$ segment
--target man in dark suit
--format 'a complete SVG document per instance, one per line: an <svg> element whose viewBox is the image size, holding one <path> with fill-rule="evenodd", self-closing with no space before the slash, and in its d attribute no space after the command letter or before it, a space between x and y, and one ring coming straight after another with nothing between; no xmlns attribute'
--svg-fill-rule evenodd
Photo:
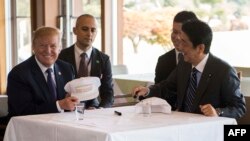
<svg viewBox="0 0 250 141"><path fill-rule="evenodd" d="M64 86L67 82L72 80L74 77L73 67L68 63L58 60L57 58L61 49L60 38L60 33L58 29L50 27L41 27L35 31L32 43L32 48L34 55L25 61L16 66L12 69L8 75L7 93L8 97L8 103L9 117L14 116L35 114L50 113L62 112L64 110L74 110L75 105L78 101L78 99L74 97L66 96L66 92L64 90ZM52 71L48 72L47 70Z"/></svg>
<svg viewBox="0 0 250 141"><path fill-rule="evenodd" d="M100 97L100 104L97 98L86 102L86 107L88 107L88 109L103 107L105 108L110 107L113 105L114 98L113 89L112 79L111 64L108 56L92 46L92 42L93 43L97 33L97 23L96 18L91 15L87 14L83 14L85 15L82 15L77 18L76 25L73 29L73 31L76 36L76 43L68 48L65 49L60 53L59 58L60 59L67 62L71 63L77 71L74 71L78 78L79 77L83 77L80 74L79 70L81 57L81 54L86 53L87 57L86 57L87 75L88 76L92 76L99 77L101 82L101 85L99 89Z"/></svg>
<svg viewBox="0 0 250 141"><path fill-rule="evenodd" d="M240 82L237 76L235 69L222 60L209 53L212 37L212 29L205 23L198 20L194 20L183 23L182 30L180 37L181 41L181 52L183 52L184 61L180 62L173 72L170 75L167 80L165 80L158 84L152 86L148 88L139 86L133 90L133 94L135 95L147 97L157 96L167 100L172 100L172 97L176 97L175 105L170 105L175 107L180 111L203 114L207 116L220 116L236 118L242 117L245 113L246 109L245 104L245 100L240 90Z"/></svg>
<svg viewBox="0 0 250 141"><path fill-rule="evenodd" d="M194 19L198 19L194 13L190 11L182 11L178 13L177 13L174 18L172 27L171 40L173 44L174 48L168 52L162 55L158 58L158 61L155 70L155 84L159 83L167 78L177 65L179 60L178 55L180 52L180 39L179 37L181 32L181 28L183 23L188 20Z"/></svg>

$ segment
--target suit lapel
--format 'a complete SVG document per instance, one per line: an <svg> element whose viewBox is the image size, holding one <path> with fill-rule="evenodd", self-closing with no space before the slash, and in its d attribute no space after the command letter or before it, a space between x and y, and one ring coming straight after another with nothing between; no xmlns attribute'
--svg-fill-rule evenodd
<svg viewBox="0 0 250 141"><path fill-rule="evenodd" d="M171 59L172 66L174 67L178 66L175 64L177 64L176 55L175 49L172 49L170 53L171 55L170 59Z"/></svg>
<svg viewBox="0 0 250 141"><path fill-rule="evenodd" d="M91 71L90 75L93 76L98 76L99 77L100 72L102 71L100 69L102 68L100 67L101 61L99 55L97 55L97 50L94 48L93 48L91 56Z"/></svg>
<svg viewBox="0 0 250 141"><path fill-rule="evenodd" d="M57 63L55 63L54 66L54 71L56 84L57 90L57 99L59 99L59 100L64 98L65 97L64 94L65 93L64 90L64 79L61 71Z"/></svg>
<svg viewBox="0 0 250 141"><path fill-rule="evenodd" d="M31 70L33 77L37 84L39 84L38 87L40 87L41 92L43 97L48 101L50 101L52 97L49 92L49 90L44 76L41 70L36 61L34 55L31 59Z"/></svg>
<svg viewBox="0 0 250 141"><path fill-rule="evenodd" d="M178 70L182 73L178 73L178 75L181 74L181 75L177 77L179 77L178 82L179 84L180 82L180 88L177 89L180 90L179 95L180 93L180 97L179 100L181 100L177 103L181 103L179 105L180 107L178 108L181 108L183 104L184 101L185 103L185 97L187 92L186 92L188 85L191 72L191 68L192 68L191 64L188 63L183 61L184 62L180 62L183 64L178 64L179 67L181 65L180 69Z"/></svg>
<svg viewBox="0 0 250 141"><path fill-rule="evenodd" d="M74 45L72 45L69 49L69 53L67 54L68 60L70 63L71 64L72 64L74 68L75 74L77 74L77 70L78 71L76 67L75 55L74 50Z"/></svg>

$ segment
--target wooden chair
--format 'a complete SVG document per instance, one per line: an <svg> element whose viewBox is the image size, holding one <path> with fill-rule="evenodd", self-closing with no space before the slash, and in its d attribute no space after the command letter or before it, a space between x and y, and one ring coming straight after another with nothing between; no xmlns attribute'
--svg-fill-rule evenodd
<svg viewBox="0 0 250 141"><path fill-rule="evenodd" d="M246 107L247 110L245 115L241 118L239 119L237 119L238 124L250 124L250 97L248 96L243 96L245 97ZM244 85L247 85L245 84L244 83L244 78L242 78L243 74L243 73L242 71L238 71L237 73L239 80L240 78L241 83L240 85L242 93L245 95L247 95L248 91L247 93L247 90L245 90L245 87L249 87Z"/></svg>
<svg viewBox="0 0 250 141"><path fill-rule="evenodd" d="M247 110L245 115L241 118L237 120L238 124L250 124L250 97L249 96L245 96L246 104L246 108Z"/></svg>

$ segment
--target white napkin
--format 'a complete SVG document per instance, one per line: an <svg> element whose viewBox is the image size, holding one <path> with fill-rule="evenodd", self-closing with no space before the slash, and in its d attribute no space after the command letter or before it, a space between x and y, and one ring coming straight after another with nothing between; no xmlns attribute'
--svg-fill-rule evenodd
<svg viewBox="0 0 250 141"><path fill-rule="evenodd" d="M101 83L100 84L100 79L97 77L80 77L82 78L75 79L67 83L64 88L66 92L71 93L71 95L76 97L80 100L78 101L84 101L96 98L99 94L99 90L98 89Z"/></svg>
<svg viewBox="0 0 250 141"><path fill-rule="evenodd" d="M136 112L139 113L145 113L145 111L142 111L146 108L142 108L146 106L144 105L150 105L151 109L151 112L154 113L171 113L171 107L166 100L156 97L150 97L152 98L148 98L143 100L136 104L136 110L137 108Z"/></svg>

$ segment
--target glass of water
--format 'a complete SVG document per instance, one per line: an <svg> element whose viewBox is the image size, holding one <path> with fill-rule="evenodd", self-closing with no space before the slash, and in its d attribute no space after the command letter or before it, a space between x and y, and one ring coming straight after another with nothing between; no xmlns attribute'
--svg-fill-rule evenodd
<svg viewBox="0 0 250 141"><path fill-rule="evenodd" d="M76 119L79 120L83 120L84 116L85 107L85 103L77 103L75 106L75 111Z"/></svg>

